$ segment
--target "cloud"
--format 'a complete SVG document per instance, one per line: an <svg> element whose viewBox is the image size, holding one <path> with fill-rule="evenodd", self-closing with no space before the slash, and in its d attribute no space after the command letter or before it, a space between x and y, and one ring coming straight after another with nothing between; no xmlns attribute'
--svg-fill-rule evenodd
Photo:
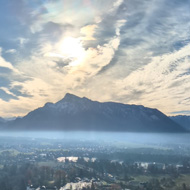
<svg viewBox="0 0 190 190"><path fill-rule="evenodd" d="M0 47L0 67L3 67L8 69L13 70L14 68L11 63L10 63L6 61L5 60L1 55L2 50Z"/></svg>
<svg viewBox="0 0 190 190"><path fill-rule="evenodd" d="M97 27L98 26L94 24L92 25L88 25L81 28L80 33L84 35L84 37L82 37L82 40L95 40L95 38L93 36L95 32L95 30Z"/></svg>
<svg viewBox="0 0 190 190"><path fill-rule="evenodd" d="M95 22L98 16L100 18L102 14L108 10L114 9L113 8L113 4L116 2L113 0L108 1L110 2L103 2L93 1L88 4L84 2L77 3L77 4L72 1L66 1L62 0L64 1L51 1L38 5L38 9L36 10L34 9L31 13L32 19L33 17L33 21L30 27L32 33L40 32L43 28L46 23L51 22L61 25L67 23L73 23L71 24L77 28L81 28L81 27L93 22ZM115 7L118 5L114 5Z"/></svg>
<svg viewBox="0 0 190 190"><path fill-rule="evenodd" d="M12 54L16 53L16 49L10 49L5 52L6 53Z"/></svg>
<svg viewBox="0 0 190 190"><path fill-rule="evenodd" d="M18 40L21 47L22 47L30 40L22 37L19 37Z"/></svg>
<svg viewBox="0 0 190 190"><path fill-rule="evenodd" d="M9 94L3 90L1 88L0 90L0 99L5 100L3 101L9 102L10 99L17 99L17 97L10 94Z"/></svg>
<svg viewBox="0 0 190 190"><path fill-rule="evenodd" d="M14 85L10 90L10 92L16 96L17 97L21 97L19 96L26 97L32 97L32 95L28 94L25 90L24 88L23 90L23 86L19 85Z"/></svg>
<svg viewBox="0 0 190 190"><path fill-rule="evenodd" d="M189 21L190 17L187 7L187 1L179 1L181 2L174 1L170 2L166 1L160 1L154 0L142 1L137 0L133 1L124 1L117 11L116 18L110 19L110 26L113 19L119 18L122 19L126 19L127 21L120 29L121 36L120 43L120 47L118 51L115 56L116 62L112 62L104 71L104 72L114 66L123 67L125 74L132 72L140 67L149 63L153 56L156 56L175 51L187 45L189 40L189 35L188 33L190 25ZM100 35L105 34L106 37L113 34L113 27L107 26L108 22L104 24L110 29L108 34L103 31L100 32ZM104 40L106 38L103 36Z"/></svg>
<svg viewBox="0 0 190 190"><path fill-rule="evenodd" d="M182 110L184 111L171 112L172 115L189 115L190 114L190 110Z"/></svg>
<svg viewBox="0 0 190 190"><path fill-rule="evenodd" d="M15 100L19 100L19 98L18 97L22 95L23 96L27 96L27 94L22 94L21 91L19 95L19 89L12 88L13 83L16 82L21 81L19 82L24 82L27 80L29 80L29 78L25 76L25 74L21 72L15 67L14 68L13 64L5 60L3 56L2 58L2 48L0 48L0 97L3 101L8 102L13 99ZM11 50L10 53L15 52Z"/></svg>
<svg viewBox="0 0 190 190"><path fill-rule="evenodd" d="M128 76L126 78L116 82L116 86L120 86L119 93L117 94L117 98L122 97L126 100L126 103L136 103L145 105L151 107L159 108L166 113L170 113L172 109L174 113L183 109L188 109L190 103L188 91L190 90L190 83L188 82L190 79L190 66L188 63L190 62L189 53L190 49L189 44L179 50L172 53L166 54L162 56L155 57L149 64L133 72ZM137 95L137 91L142 92L137 99L132 98Z"/></svg>

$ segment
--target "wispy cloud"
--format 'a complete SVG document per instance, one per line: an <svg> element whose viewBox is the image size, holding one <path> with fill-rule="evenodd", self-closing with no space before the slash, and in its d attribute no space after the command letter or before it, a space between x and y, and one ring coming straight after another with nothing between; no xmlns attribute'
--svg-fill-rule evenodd
<svg viewBox="0 0 190 190"><path fill-rule="evenodd" d="M14 69L13 65L5 60L1 55L1 53L2 49L0 47L0 67L6 68L12 70Z"/></svg>
<svg viewBox="0 0 190 190"><path fill-rule="evenodd" d="M190 79L190 64L188 64L190 61L189 53L190 49L189 45L179 50L172 53L166 54L162 56L154 57L151 62L147 65L133 72L128 76L124 79L120 80L118 84L116 81L116 86L120 86L118 97L117 97L119 101L119 97L123 97L122 101L127 100L126 103L134 103L143 104L147 106L158 108L167 113L171 112L172 109L174 113L183 109L187 109L190 105L190 99L188 99L189 95L188 91L190 90L190 83L188 82ZM138 99L133 98L139 93L136 92L140 92Z"/></svg>

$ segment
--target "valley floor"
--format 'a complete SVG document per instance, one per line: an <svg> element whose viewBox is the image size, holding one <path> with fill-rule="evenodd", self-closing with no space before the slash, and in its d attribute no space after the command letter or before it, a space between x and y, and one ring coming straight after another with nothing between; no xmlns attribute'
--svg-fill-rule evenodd
<svg viewBox="0 0 190 190"><path fill-rule="evenodd" d="M0 184L1 190L42 190L40 189L59 190L73 189L80 190L91 190L95 189L106 190L128 189L133 190L186 190L190 189L190 148L188 144L182 146L177 144L140 144L115 141L116 142L100 141L51 139L7 137L2 137L0 141Z"/></svg>

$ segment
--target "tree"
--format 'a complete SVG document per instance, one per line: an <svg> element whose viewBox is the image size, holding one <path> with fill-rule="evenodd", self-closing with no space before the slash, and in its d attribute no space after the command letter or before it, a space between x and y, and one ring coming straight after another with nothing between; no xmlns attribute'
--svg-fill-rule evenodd
<svg viewBox="0 0 190 190"><path fill-rule="evenodd" d="M95 190L95 186L93 182L92 182L91 186L91 190Z"/></svg>

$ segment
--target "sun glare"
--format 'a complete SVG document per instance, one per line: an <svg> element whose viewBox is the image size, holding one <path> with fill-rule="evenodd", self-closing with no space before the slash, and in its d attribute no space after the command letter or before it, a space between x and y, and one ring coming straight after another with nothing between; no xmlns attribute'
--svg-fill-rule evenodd
<svg viewBox="0 0 190 190"><path fill-rule="evenodd" d="M83 58L85 53L85 51L80 40L76 38L71 37L68 37L64 38L62 42L60 44L60 51L63 56L69 58L74 59L74 62L73 60L72 65L78 64Z"/></svg>

